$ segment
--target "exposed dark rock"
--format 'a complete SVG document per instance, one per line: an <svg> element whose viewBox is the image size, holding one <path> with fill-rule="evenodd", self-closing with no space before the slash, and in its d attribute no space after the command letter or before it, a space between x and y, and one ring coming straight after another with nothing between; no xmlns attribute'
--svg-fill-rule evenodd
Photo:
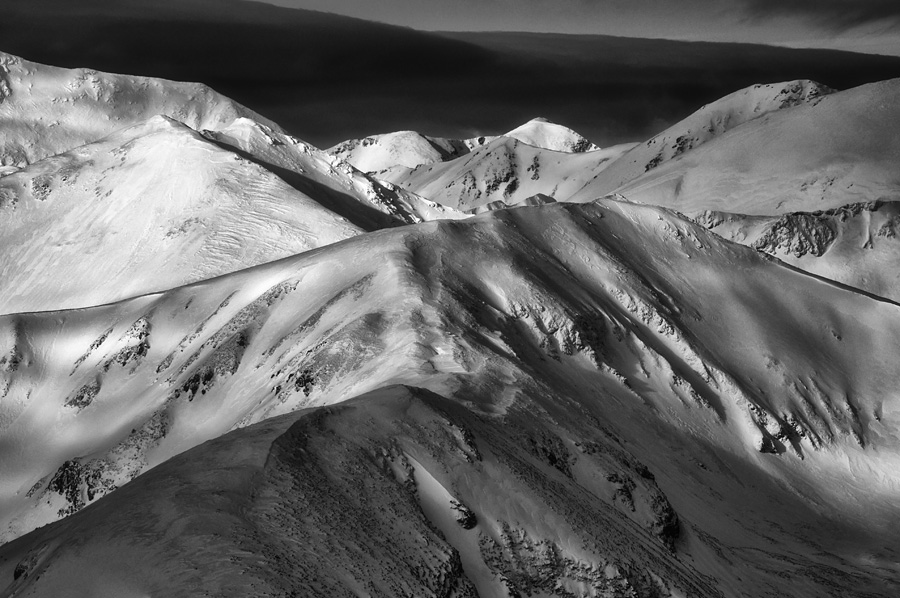
<svg viewBox="0 0 900 598"><path fill-rule="evenodd" d="M118 365L124 367L130 363L137 363L146 356L150 348L149 339L151 327L149 316L145 315L135 321L129 329L121 337L120 342L124 342L125 346L113 355L104 363L103 367L104 371L108 370L112 365Z"/></svg>
<svg viewBox="0 0 900 598"><path fill-rule="evenodd" d="M77 368L101 345L102 345L113 331L113 327L109 327L96 339L92 342L88 350L78 358L74 364L73 370L70 375L74 373Z"/></svg>
<svg viewBox="0 0 900 598"><path fill-rule="evenodd" d="M662 153L659 153L653 158L645 165L645 172L648 172L658 166L663 162L664 158Z"/></svg>
<svg viewBox="0 0 900 598"><path fill-rule="evenodd" d="M535 540L525 530L512 528L506 522L501 522L500 542L484 534L479 537L479 545L483 561L501 580L510 596L526 596L539 594L573 598L580 596L604 596L654 598L661 596L657 584L644 572L633 572L627 563L588 563L568 555L564 548L549 540ZM583 588L577 594L570 591L573 586Z"/></svg>
<svg viewBox="0 0 900 598"><path fill-rule="evenodd" d="M677 138L674 145L671 147L674 151L673 158L692 149L695 140L687 134L686 135L682 135Z"/></svg>
<svg viewBox="0 0 900 598"><path fill-rule="evenodd" d="M504 191L504 197L508 198L514 193L515 193L519 186L519 182L517 178L512 178L508 183Z"/></svg>
<svg viewBox="0 0 900 598"><path fill-rule="evenodd" d="M458 524L464 529L469 530L475 527L478 522L476 514L463 504L455 500L451 500L451 508L455 513L455 518Z"/></svg>
<svg viewBox="0 0 900 598"><path fill-rule="evenodd" d="M614 500L618 502L631 511L636 511L632 492L636 489L636 485L630 477L616 473L609 473L606 478L609 482L613 484L616 489L613 495Z"/></svg>
<svg viewBox="0 0 900 598"><path fill-rule="evenodd" d="M82 478L85 472L80 462L76 460L70 460L63 463L51 480L49 486L49 490L53 491L63 496L66 500L69 506L60 510L60 516L68 515L81 509L85 504L81 486L82 482Z"/></svg>
<svg viewBox="0 0 900 598"><path fill-rule="evenodd" d="M317 379L311 369L304 369L300 371L294 372L288 376L287 381L289 383L293 383L295 391L302 391L307 398L312 391L312 389L316 383Z"/></svg>
<svg viewBox="0 0 900 598"><path fill-rule="evenodd" d="M581 138L571 146L570 152L574 153L583 153L591 150L594 146L592 142L585 138Z"/></svg>
<svg viewBox="0 0 900 598"><path fill-rule="evenodd" d="M31 193L36 200L40 201L44 201L50 196L52 177L48 174L42 174L34 177L30 182Z"/></svg>
<svg viewBox="0 0 900 598"><path fill-rule="evenodd" d="M528 444L529 451L544 462L550 465L569 477L572 477L571 466L575 464L576 459L570 453L561 439L547 432L543 432L540 437L528 437Z"/></svg>
<svg viewBox="0 0 900 598"><path fill-rule="evenodd" d="M680 525L678 516L665 495L654 482L654 490L650 505L655 517L650 526L651 531L663 542L670 551L675 552L675 543L680 534Z"/></svg>
<svg viewBox="0 0 900 598"><path fill-rule="evenodd" d="M779 253L789 253L799 258L809 254L819 257L823 255L834 241L837 235L837 228L830 215L826 215L822 213L805 213L800 212L785 215L773 224L752 244L753 248L770 254Z"/></svg>
<svg viewBox="0 0 900 598"><path fill-rule="evenodd" d="M540 167L539 156L535 155L530 166L526 170L527 172L531 172L531 180L538 180L540 177L539 171Z"/></svg>
<svg viewBox="0 0 900 598"><path fill-rule="evenodd" d="M46 545L42 545L30 550L16 565L13 571L13 579L17 580L21 578L28 578L38 567L43 557L47 552L49 547Z"/></svg>
<svg viewBox="0 0 900 598"><path fill-rule="evenodd" d="M0 371L5 372L15 372L19 367L23 360L23 355L18 346L14 346L7 355L0 357Z"/></svg>
<svg viewBox="0 0 900 598"><path fill-rule="evenodd" d="M74 394L67 398L64 404L68 407L73 407L79 410L83 409L90 404L100 391L101 383L99 379L95 379L79 388Z"/></svg>

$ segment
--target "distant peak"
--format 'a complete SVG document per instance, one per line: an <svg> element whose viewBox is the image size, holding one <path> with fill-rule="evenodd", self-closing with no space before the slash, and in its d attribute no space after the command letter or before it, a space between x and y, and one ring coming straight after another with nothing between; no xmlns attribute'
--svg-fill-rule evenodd
<svg viewBox="0 0 900 598"><path fill-rule="evenodd" d="M552 122L542 117L537 117L505 134L504 137L515 139L526 144L545 149L570 153L578 153L596 150L600 148L572 129Z"/></svg>

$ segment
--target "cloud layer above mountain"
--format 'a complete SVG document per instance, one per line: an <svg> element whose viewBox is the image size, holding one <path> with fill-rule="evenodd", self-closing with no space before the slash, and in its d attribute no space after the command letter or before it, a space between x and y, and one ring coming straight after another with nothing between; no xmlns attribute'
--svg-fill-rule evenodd
<svg viewBox="0 0 900 598"><path fill-rule="evenodd" d="M840 89L900 75L900 60L867 55L732 44L709 44L617 37L520 34L434 34L327 14L234 0L155 0L151 2L86 0L79 2L8 0L0 27L2 50L44 63L203 82L279 123L294 134L323 148L345 139L394 130L415 129L431 135L462 137L502 133L538 115L568 124L598 144L606 145L643 138L681 119L698 106L750 84L809 78ZM495 1L511 15L521 12L509 5Z"/></svg>

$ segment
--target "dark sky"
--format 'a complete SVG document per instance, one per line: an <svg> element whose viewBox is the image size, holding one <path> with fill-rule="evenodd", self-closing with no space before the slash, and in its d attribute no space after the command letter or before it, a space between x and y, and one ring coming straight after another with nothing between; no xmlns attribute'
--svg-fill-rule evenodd
<svg viewBox="0 0 900 598"><path fill-rule="evenodd" d="M552 33L593 34L707 41L724 41L758 43L773 43L798 47L815 47L900 55L900 1L896 0L264 0L277 5L331 12L431 31L520 31Z"/></svg>
<svg viewBox="0 0 900 598"><path fill-rule="evenodd" d="M900 76L900 58L818 50L801 50L733 43L703 43L589 35L502 33L437 34L328 14L232 0L5 0L0 23L0 49L40 63L203 82L277 122L292 133L321 147L368 134L410 129L433 135L461 137L503 133L538 115L575 129L602 146L645 139L709 102L751 84L810 78L840 89ZM752 1L758 12L772 11L763 0ZM873 18L863 13L852 20ZM829 27L838 28L836 16Z"/></svg>

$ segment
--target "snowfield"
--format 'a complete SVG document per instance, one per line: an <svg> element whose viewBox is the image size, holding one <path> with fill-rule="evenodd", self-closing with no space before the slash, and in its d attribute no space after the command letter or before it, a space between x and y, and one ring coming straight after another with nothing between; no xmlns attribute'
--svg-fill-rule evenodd
<svg viewBox="0 0 900 598"><path fill-rule="evenodd" d="M900 288L897 281L897 80L839 92L809 81L754 86L712 103L649 141L601 149L568 128L537 118L501 136L452 141L409 131L351 140L321 151L203 86L41 66L0 54L0 542L0 596L637 596L642 597L895 596L900 585L900 369Z"/></svg>
<svg viewBox="0 0 900 598"><path fill-rule="evenodd" d="M0 197L6 198L0 232L4 258L0 271L0 313L90 306L178 286L291 255L364 232L360 228L237 153L223 149L181 123L159 116L93 143L44 159L0 179Z"/></svg>

